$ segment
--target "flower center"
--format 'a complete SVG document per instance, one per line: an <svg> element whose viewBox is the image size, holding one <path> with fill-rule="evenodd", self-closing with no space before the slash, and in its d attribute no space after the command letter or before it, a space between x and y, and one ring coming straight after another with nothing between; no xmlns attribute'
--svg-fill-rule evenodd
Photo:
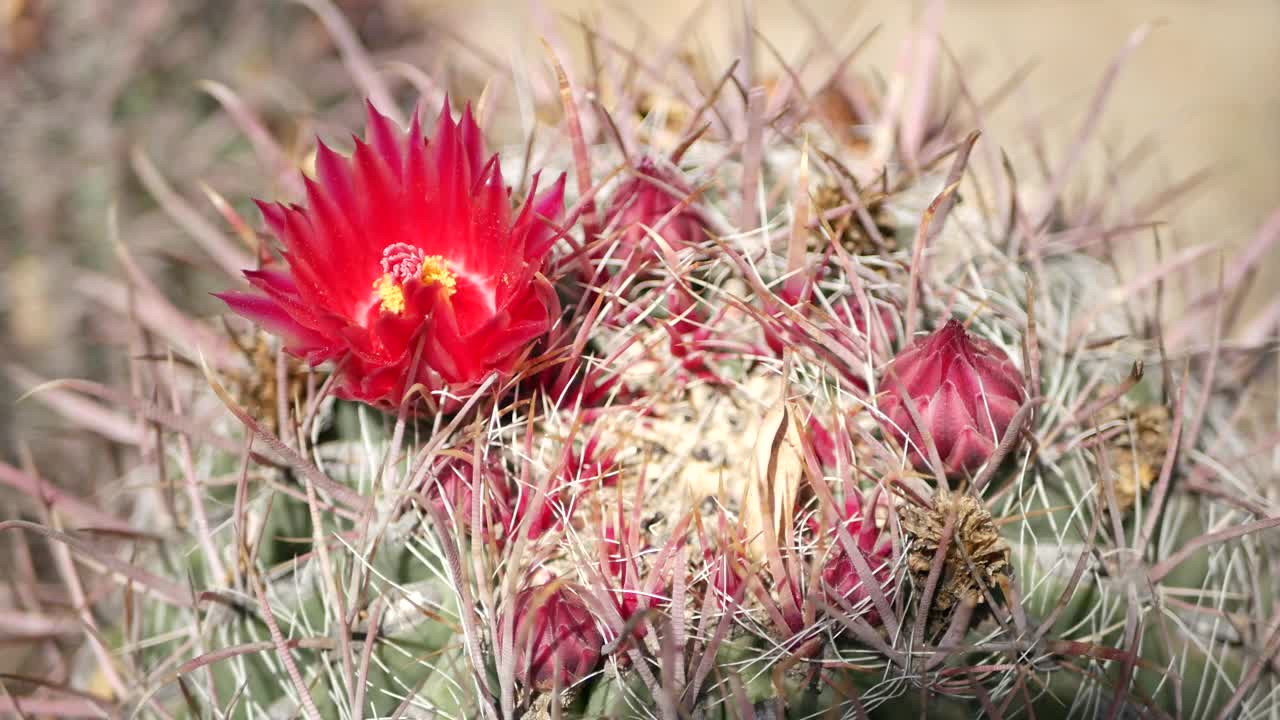
<svg viewBox="0 0 1280 720"><path fill-rule="evenodd" d="M457 282L455 274L450 270L447 263L442 256L426 256L423 261L419 278L424 284L439 283L444 289L446 297L451 297L456 291Z"/></svg>
<svg viewBox="0 0 1280 720"><path fill-rule="evenodd" d="M380 309L385 312L389 312L397 315L403 313L405 306L405 299L403 289L389 273L373 282L374 289L378 296L380 303Z"/></svg>
<svg viewBox="0 0 1280 720"><path fill-rule="evenodd" d="M443 256L426 254L421 248L405 243L395 243L384 248L380 263L384 274L373 283L373 288L378 296L380 310L400 315L405 309L404 283L415 278L424 285L437 284L443 288L446 299L456 292L456 276Z"/></svg>

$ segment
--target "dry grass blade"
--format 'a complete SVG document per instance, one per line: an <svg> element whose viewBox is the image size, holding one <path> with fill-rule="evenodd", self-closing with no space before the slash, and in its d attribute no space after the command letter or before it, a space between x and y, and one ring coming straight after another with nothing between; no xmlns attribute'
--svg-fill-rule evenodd
<svg viewBox="0 0 1280 720"><path fill-rule="evenodd" d="M113 531L121 533L131 533L134 529L132 525L99 508L91 502L64 491L38 476L23 472L16 468L0 462L0 485L6 485L19 491L41 505L66 516L67 519L81 525L83 529L93 528Z"/></svg>
<svg viewBox="0 0 1280 720"><path fill-rule="evenodd" d="M67 546L86 558L125 580L133 583L171 604L179 607L194 608L194 599L188 589L117 558L97 545L72 534L27 521L11 520L0 522L0 530L26 530Z"/></svg>
<svg viewBox="0 0 1280 720"><path fill-rule="evenodd" d="M383 78L379 74L361 41L341 10L330 0L294 0L310 9L321 21L341 51L343 61L352 78L379 110L399 125L405 126L404 118Z"/></svg>

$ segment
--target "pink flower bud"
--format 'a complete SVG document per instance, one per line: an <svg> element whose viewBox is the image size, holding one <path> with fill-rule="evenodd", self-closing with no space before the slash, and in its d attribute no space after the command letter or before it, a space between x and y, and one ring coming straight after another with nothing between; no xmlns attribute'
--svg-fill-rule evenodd
<svg viewBox="0 0 1280 720"><path fill-rule="evenodd" d="M472 460L454 456L441 455L433 462L433 472L424 483L423 492L443 517L453 517L459 528L469 528L472 520L472 504L478 480L485 499L481 509L485 538L490 537L490 527L498 528L499 540L512 523L511 494L510 481L500 459L493 456L482 458L478 467L473 467ZM462 452L470 453L465 447Z"/></svg>
<svg viewBox="0 0 1280 720"><path fill-rule="evenodd" d="M635 171L635 175L622 182L612 195L606 211L606 222L621 233L618 249L612 255L624 260L634 252L649 253L657 251L652 245L651 229L675 250L703 241L705 223L701 214L690 206L677 209L691 192L688 185L676 169L656 164L650 158L644 158ZM658 224L674 210L672 216L658 229Z"/></svg>
<svg viewBox="0 0 1280 720"><path fill-rule="evenodd" d="M831 532L831 550L822 572L822 579L830 605L834 608L842 608L845 603L856 611L863 610L862 617L872 624L879 623L879 613L871 606L872 591L863 581L837 533ZM882 533L871 516L863 513L860 500L856 494L851 494L846 501L843 522L855 545L866 561L877 585L892 600L892 547L887 534Z"/></svg>
<svg viewBox="0 0 1280 720"><path fill-rule="evenodd" d="M525 589L515 599L514 648L517 678L526 686L542 691L552 690L557 683L557 668L559 685L567 687L581 680L593 671L600 659L603 639L587 607L572 586L554 582Z"/></svg>
<svg viewBox="0 0 1280 720"><path fill-rule="evenodd" d="M913 421L902 391L907 393L936 447L948 477L974 472L988 460L1026 395L1022 374L999 348L987 341L969 337L960 321L951 320L941 329L917 341L897 355L880 380L884 394L879 406L888 420L887 430L903 442L905 433L910 442L910 460L922 472L929 470L928 450L920 430Z"/></svg>

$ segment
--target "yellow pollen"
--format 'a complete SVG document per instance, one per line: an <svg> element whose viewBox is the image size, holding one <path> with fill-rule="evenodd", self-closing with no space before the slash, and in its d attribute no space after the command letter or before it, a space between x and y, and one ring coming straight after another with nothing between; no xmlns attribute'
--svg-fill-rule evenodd
<svg viewBox="0 0 1280 720"><path fill-rule="evenodd" d="M380 310L398 315L403 313L405 308L405 296L402 288L391 274L385 274L373 283L373 287L377 293L380 300Z"/></svg>
<svg viewBox="0 0 1280 720"><path fill-rule="evenodd" d="M456 293L456 276L449 269L446 261L441 255L424 256L422 263L421 282L426 285L438 282L443 289L446 299Z"/></svg>

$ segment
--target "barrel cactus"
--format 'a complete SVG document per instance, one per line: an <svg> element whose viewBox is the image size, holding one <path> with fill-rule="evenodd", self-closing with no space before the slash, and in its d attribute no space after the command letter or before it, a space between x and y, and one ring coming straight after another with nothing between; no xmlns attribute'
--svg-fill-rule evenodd
<svg viewBox="0 0 1280 720"><path fill-rule="evenodd" d="M522 106L494 90L479 113L434 96L398 95L366 68L354 75L369 102L365 130L344 153L322 144L259 215L212 194L227 231L204 228L246 272L225 277L226 318L193 317L162 296L120 246L133 306L132 384L115 387L22 374L31 395L130 449L109 508L57 490L33 469L1 468L36 500L41 521L3 520L0 529L47 543L84 639L64 644L71 683L42 683L0 699L33 716L258 717L694 717L1263 717L1275 712L1280 634L1280 502L1274 486L1274 411L1249 390L1266 382L1266 338L1223 341L1257 252L1243 257L1210 286L1166 291L1200 253L1185 251L1126 275L1110 259L1119 245L1151 232L1154 220L1097 188L1081 209L1063 202L1076 158L1020 179L982 130L985 118L965 92L913 97L841 63L815 88L788 72L765 78L749 62L711 72L682 55L632 72L568 73L550 50L557 93L537 91L519 75L489 87L520 87L545 123L509 145L485 136ZM628 68L627 43L599 43L598 67ZM927 62L898 79L926 88L939 69ZM235 104L237 120L255 129L251 107Z"/></svg>

